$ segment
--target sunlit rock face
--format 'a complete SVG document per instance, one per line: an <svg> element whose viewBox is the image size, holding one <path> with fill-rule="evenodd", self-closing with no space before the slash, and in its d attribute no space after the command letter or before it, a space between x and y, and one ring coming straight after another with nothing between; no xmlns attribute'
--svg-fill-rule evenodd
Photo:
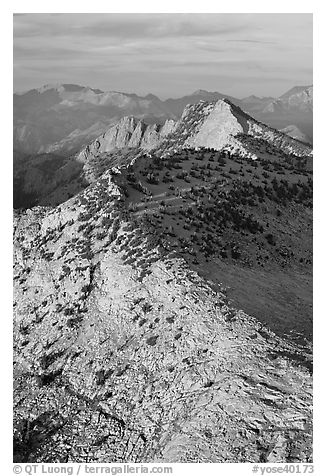
<svg viewBox="0 0 326 476"><path fill-rule="evenodd" d="M241 135L249 135L277 145L282 149L300 156L311 154L311 148L302 144L290 137L257 121L226 99L222 99L215 102L209 102L201 101L194 105L187 105L179 121L167 120L163 126L157 125L147 125L142 121L133 117L125 117L82 150L78 156L78 160L84 162L95 156L105 152L110 152L116 149L133 148L138 148L149 151L160 150L167 152L182 148L198 148L203 147L218 150L225 148L236 151L242 154L255 159L256 155L245 142L241 140Z"/></svg>
<svg viewBox="0 0 326 476"><path fill-rule="evenodd" d="M310 424L312 381L308 371L291 363L285 356L292 351L291 344L280 338L243 312L229 307L222 292L215 291L180 258L166 255L153 237L128 218L124 210L124 195L107 172L90 188L55 209L36 208L15 215L14 269L15 289L14 300L15 460L21 462L212 462L311 461L311 431ZM276 348L279 357L270 358ZM81 449L86 443L88 450L85 454ZM134 258L127 257L131 249Z"/></svg>

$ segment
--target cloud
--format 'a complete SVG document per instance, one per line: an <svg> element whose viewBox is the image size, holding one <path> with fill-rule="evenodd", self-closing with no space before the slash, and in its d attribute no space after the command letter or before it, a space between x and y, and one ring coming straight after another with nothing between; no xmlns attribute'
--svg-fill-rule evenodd
<svg viewBox="0 0 326 476"><path fill-rule="evenodd" d="M55 16L51 14L27 14L21 19L14 17L14 30L16 38L47 37L64 35L68 33L72 37L80 36L98 38L123 38L128 39L133 38L196 37L215 36L229 34L246 30L246 24L238 19L218 21L219 15L187 14L107 14L103 15L95 14L60 14Z"/></svg>
<svg viewBox="0 0 326 476"><path fill-rule="evenodd" d="M295 82L311 83L312 53L312 15L293 14L96 14L14 14L14 63L15 67L14 82L16 89L26 89L54 81L86 84L103 89L120 89L124 87L129 91L173 95L177 90L183 93L185 88L198 89L218 89L219 83L233 89L227 92L235 96L246 95L253 93L271 95L280 89L278 78L284 77L284 85L294 78ZM253 88L259 87L259 91L248 88L251 80Z"/></svg>
<svg viewBox="0 0 326 476"><path fill-rule="evenodd" d="M246 43L261 44L265 45L267 44L271 45L275 44L275 42L269 41L258 40L242 39L239 39L235 40L227 40L228 42L239 43Z"/></svg>

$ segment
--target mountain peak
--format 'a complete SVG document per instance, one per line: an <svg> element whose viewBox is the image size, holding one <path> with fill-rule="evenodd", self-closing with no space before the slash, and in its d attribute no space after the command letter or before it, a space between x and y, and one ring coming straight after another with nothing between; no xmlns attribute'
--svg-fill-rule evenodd
<svg viewBox="0 0 326 476"><path fill-rule="evenodd" d="M183 118L189 115L193 115L205 117L210 114L214 111L219 114L223 111L228 111L228 113L234 115L238 114L245 117L249 117L240 107L235 105L230 99L225 97L212 101L202 99L194 104L188 104L185 108L181 117Z"/></svg>
<svg viewBox="0 0 326 476"><path fill-rule="evenodd" d="M38 88L35 90L41 94L51 90L55 90L59 93L75 93L87 91L91 91L95 93L96 94L102 94L103 92L102 90L98 89L94 89L87 86L83 86L69 83L49 83Z"/></svg>
<svg viewBox="0 0 326 476"><path fill-rule="evenodd" d="M299 141L310 144L311 141L310 141L309 137L305 134L295 125L289 125L282 129L280 129L280 131L295 139L299 140Z"/></svg>
<svg viewBox="0 0 326 476"><path fill-rule="evenodd" d="M140 148L144 150L149 150L154 149L159 146L163 139L167 136L174 130L176 123L171 119L166 121L163 126L158 124L146 124L144 121L133 116L123 116L116 124L112 126L104 133L83 149L78 155L77 160L82 162L86 162L92 157L118 149L133 148Z"/></svg>
<svg viewBox="0 0 326 476"><path fill-rule="evenodd" d="M159 98L155 95L150 93L148 94L144 97L144 99L153 100L159 100Z"/></svg>
<svg viewBox="0 0 326 476"><path fill-rule="evenodd" d="M248 97L243 98L243 100L261 100L262 98L258 96L251 94L253 95L249 95Z"/></svg>
<svg viewBox="0 0 326 476"><path fill-rule="evenodd" d="M311 114L313 107L313 86L295 86L278 98L268 103L262 112L267 113L274 113L283 114L297 112L302 113L306 113Z"/></svg>
<svg viewBox="0 0 326 476"><path fill-rule="evenodd" d="M307 156L311 154L311 148L286 135L255 120L239 107L235 105L227 98L209 102L202 100L194 104L187 104L179 121L166 121L163 127L157 124L147 125L143 121L132 116L125 116L81 152L78 157L81 162L88 161L89 156L93 156L116 149L131 148L139 148L145 150L157 150L164 154L168 154L178 149L191 148L211 148L219 151L224 148L235 151L239 154L253 159L257 158L258 149L251 145L251 141L246 140L246 136L252 136L263 140L271 144L276 142L280 148L289 152Z"/></svg>
<svg viewBox="0 0 326 476"><path fill-rule="evenodd" d="M44 85L39 88L37 88L37 91L42 94L43 93L50 90L55 90L59 92L67 91L68 92L75 92L83 90L87 88L83 87L83 86L72 84L51 83Z"/></svg>
<svg viewBox="0 0 326 476"><path fill-rule="evenodd" d="M295 86L293 87L282 95L281 94L280 98L284 99L288 98L293 95L300 94L306 92L312 92L313 86L311 85L308 85L304 86Z"/></svg>
<svg viewBox="0 0 326 476"><path fill-rule="evenodd" d="M209 91L201 89L199 89L197 90L190 95L194 96L198 96L198 95L200 96L201 95L205 96L212 93L209 92Z"/></svg>

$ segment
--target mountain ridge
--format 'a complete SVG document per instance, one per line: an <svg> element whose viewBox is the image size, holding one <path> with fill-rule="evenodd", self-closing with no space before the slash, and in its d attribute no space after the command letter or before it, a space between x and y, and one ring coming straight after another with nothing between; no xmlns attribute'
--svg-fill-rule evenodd
<svg viewBox="0 0 326 476"><path fill-rule="evenodd" d="M83 145L83 138L94 123L102 123L107 126L114 124L122 117L128 115L134 115L143 119L147 123L164 123L166 119L178 119L181 115L184 108L188 103L195 103L202 99L210 101L226 97L259 120L279 129L294 124L311 138L312 134L311 103L306 111L304 105L300 108L294 107L294 103L300 102L300 96L294 95L296 99L289 100L269 98L248 97L242 100L217 92L210 92L203 90L198 90L191 94L180 98L162 100L155 95L149 94L143 97L135 94L101 90L72 84L57 84L44 86L24 93L14 94L14 147L26 153L35 153L54 152L63 155L76 152L77 148ZM75 138L73 145L69 137L72 133ZM81 135L78 143L78 130ZM282 95L286 96L291 90Z"/></svg>
<svg viewBox="0 0 326 476"><path fill-rule="evenodd" d="M157 148L161 151L165 147L165 152L179 147L204 147L219 150L226 147L232 150L238 150L242 153L252 157L257 157L247 149L236 136L240 134L252 135L274 143L282 141L282 148L300 155L311 155L311 149L285 134L270 128L255 120L240 108L227 99L221 99L213 102L200 101L196 104L186 106L179 121L168 120L162 125L146 126L143 122L134 118L125 117L98 138L78 154L78 160L87 160L89 154L108 152L116 148L133 147L139 147L145 150L153 150Z"/></svg>
<svg viewBox="0 0 326 476"><path fill-rule="evenodd" d="M309 144L310 144L310 140L308 136L301 131L297 126L293 125L290 125L286 127L280 130L280 131L285 133L291 137L301 141L302 142Z"/></svg>

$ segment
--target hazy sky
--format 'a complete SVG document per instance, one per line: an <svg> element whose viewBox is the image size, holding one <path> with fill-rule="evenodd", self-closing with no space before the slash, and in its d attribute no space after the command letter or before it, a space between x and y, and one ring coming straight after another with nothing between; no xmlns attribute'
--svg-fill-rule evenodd
<svg viewBox="0 0 326 476"><path fill-rule="evenodd" d="M312 84L312 14L98 14L73 14L14 14L14 91L20 91L50 83L73 83L108 90L131 92L142 94L152 93L164 98L185 95L199 89L226 93L240 98L251 94L278 96L293 86Z"/></svg>

